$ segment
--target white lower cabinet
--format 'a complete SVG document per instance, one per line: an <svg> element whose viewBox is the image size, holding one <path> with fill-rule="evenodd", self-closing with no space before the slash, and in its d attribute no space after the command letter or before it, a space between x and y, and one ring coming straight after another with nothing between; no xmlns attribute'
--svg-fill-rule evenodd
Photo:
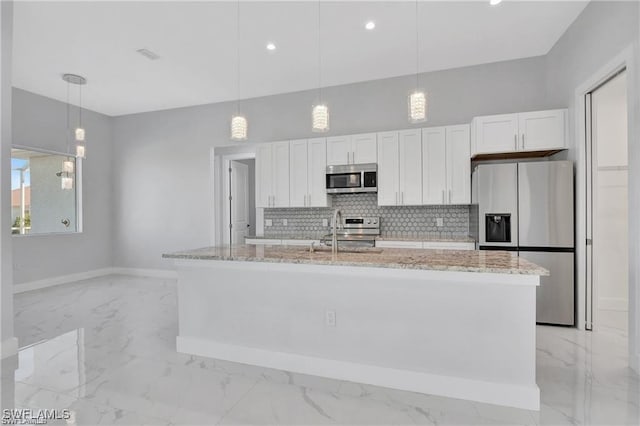
<svg viewBox="0 0 640 426"><path fill-rule="evenodd" d="M376 241L375 246L382 248L394 248L417 249L428 249L451 250L475 250L475 243L471 242L425 241L407 241L399 240L395 241L389 240L383 240L379 241Z"/></svg>
<svg viewBox="0 0 640 426"><path fill-rule="evenodd" d="M289 188L290 178L289 173L290 169L289 158L289 141L269 143L259 145L256 152L256 207L268 208L269 207L289 207Z"/></svg>

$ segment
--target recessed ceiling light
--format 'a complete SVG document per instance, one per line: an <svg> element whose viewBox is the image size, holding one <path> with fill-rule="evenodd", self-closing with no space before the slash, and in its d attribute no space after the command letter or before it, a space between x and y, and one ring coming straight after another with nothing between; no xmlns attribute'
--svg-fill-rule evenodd
<svg viewBox="0 0 640 426"><path fill-rule="evenodd" d="M276 50L276 45L273 43L268 43L266 46L267 50L273 51Z"/></svg>
<svg viewBox="0 0 640 426"><path fill-rule="evenodd" d="M490 4L491 6L495 6L501 3L503 1L501 0L490 0Z"/></svg>
<svg viewBox="0 0 640 426"><path fill-rule="evenodd" d="M150 50L145 48L140 48L142 49L137 49L136 52L145 57L151 60L156 60L160 58L160 56L156 53Z"/></svg>
<svg viewBox="0 0 640 426"><path fill-rule="evenodd" d="M374 29L376 25L374 21L369 21L365 24L365 28L368 30L372 30ZM491 0L494 1L496 0Z"/></svg>

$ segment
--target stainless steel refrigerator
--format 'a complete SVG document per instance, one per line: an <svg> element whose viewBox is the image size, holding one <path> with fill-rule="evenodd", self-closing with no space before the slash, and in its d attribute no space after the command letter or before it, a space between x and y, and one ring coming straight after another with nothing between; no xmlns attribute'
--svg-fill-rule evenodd
<svg viewBox="0 0 640 426"><path fill-rule="evenodd" d="M478 240L480 250L506 250L517 251L520 256L548 269L551 276L541 278L541 283L537 290L537 322L546 324L575 325L574 242L574 192L572 163L568 161L528 162L478 165L473 175L474 201L478 206Z"/></svg>

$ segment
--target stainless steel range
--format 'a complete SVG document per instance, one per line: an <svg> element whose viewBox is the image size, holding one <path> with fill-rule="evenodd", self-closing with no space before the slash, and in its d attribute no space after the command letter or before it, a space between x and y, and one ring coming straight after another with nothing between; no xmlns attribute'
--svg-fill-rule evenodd
<svg viewBox="0 0 640 426"><path fill-rule="evenodd" d="M375 247L375 238L380 235L380 217L360 217L348 216L343 219L342 228L337 232L337 237L340 247ZM327 234L322 239L322 243L329 246L332 244L332 234ZM340 228L340 223L337 227Z"/></svg>

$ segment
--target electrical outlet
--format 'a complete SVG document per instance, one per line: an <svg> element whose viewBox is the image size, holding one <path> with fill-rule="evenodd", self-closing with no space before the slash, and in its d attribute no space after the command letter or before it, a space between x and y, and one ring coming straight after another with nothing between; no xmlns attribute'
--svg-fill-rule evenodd
<svg viewBox="0 0 640 426"><path fill-rule="evenodd" d="M324 218L326 219L322 219L322 226L324 227L328 227L328 219Z"/></svg>
<svg viewBox="0 0 640 426"><path fill-rule="evenodd" d="M265 222L265 226L270 227L272 226L272 219L266 219Z"/></svg>
<svg viewBox="0 0 640 426"><path fill-rule="evenodd" d="M436 226L438 227L442 227L444 226L443 219L444 218L436 218Z"/></svg>
<svg viewBox="0 0 640 426"><path fill-rule="evenodd" d="M285 217L283 220L282 218L282 225L284 226L288 226L288 221Z"/></svg>
<svg viewBox="0 0 640 426"><path fill-rule="evenodd" d="M335 327L336 325L336 312L332 310L329 310L325 311L325 325L329 327Z"/></svg>

